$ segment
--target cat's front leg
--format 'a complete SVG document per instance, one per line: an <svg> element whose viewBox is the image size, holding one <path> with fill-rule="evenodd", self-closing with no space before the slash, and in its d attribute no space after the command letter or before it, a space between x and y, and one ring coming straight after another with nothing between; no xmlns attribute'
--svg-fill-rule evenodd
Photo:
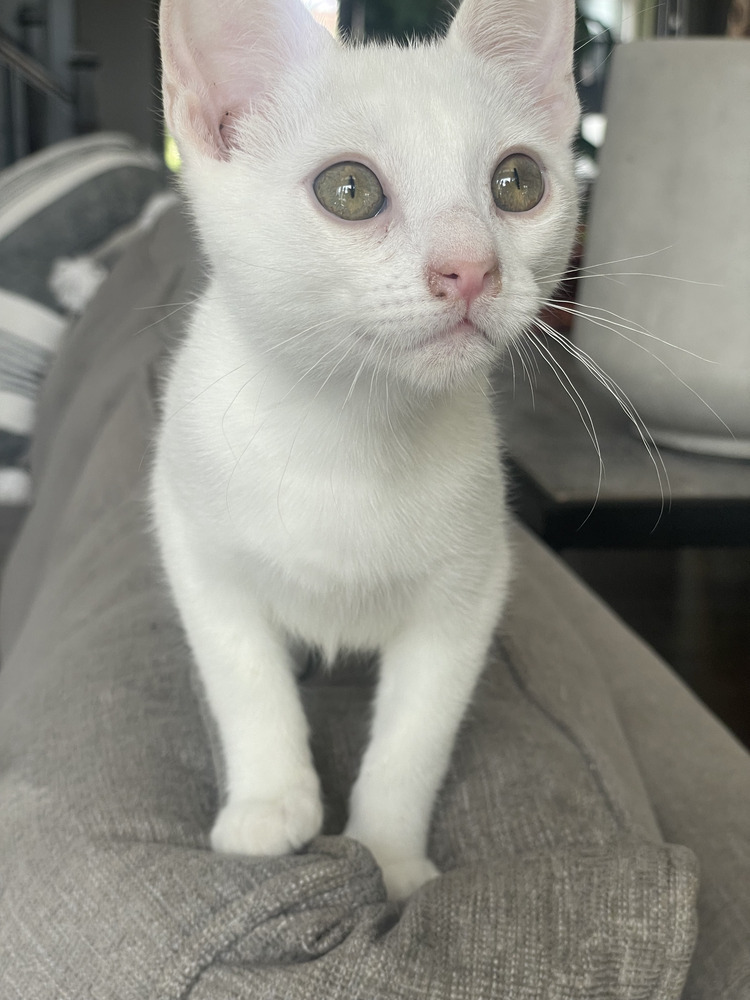
<svg viewBox="0 0 750 1000"><path fill-rule="evenodd" d="M300 848L319 832L323 817L319 784L308 745L308 727L299 698L291 657L283 638L253 609L245 606L243 614L230 621L226 603L211 609L211 601L206 599L198 621L195 613L189 615L188 629L210 707L219 732L226 775L226 800L211 831L211 846L219 852L258 855L283 854Z"/></svg>
<svg viewBox="0 0 750 1000"><path fill-rule="evenodd" d="M162 520L160 531L165 564L221 743L226 783L226 799L211 832L211 846L219 852L258 855L283 854L300 848L320 831L323 815L319 785L308 743L308 728L295 680L293 660L284 637L266 617L252 593L236 579L227 566L182 530L173 516Z"/></svg>
<svg viewBox="0 0 750 1000"><path fill-rule="evenodd" d="M207 664L200 669L207 697L220 734L226 774L226 800L211 830L211 845L217 852L256 855L278 855L299 849L321 830L323 815L319 782L308 745L308 727L300 701L291 657L283 638L259 615L248 613L229 634L234 636L233 656L222 661L230 666L213 668L218 649L203 647L210 660L197 652L201 639L193 642L199 662Z"/></svg>
<svg viewBox="0 0 750 1000"><path fill-rule="evenodd" d="M507 572L498 566L480 599L470 610L462 600L428 599L406 628L384 646L371 735L352 794L346 833L369 847L381 867L390 898L404 898L439 872L425 854L433 805L447 769L455 737L483 666L504 602Z"/></svg>

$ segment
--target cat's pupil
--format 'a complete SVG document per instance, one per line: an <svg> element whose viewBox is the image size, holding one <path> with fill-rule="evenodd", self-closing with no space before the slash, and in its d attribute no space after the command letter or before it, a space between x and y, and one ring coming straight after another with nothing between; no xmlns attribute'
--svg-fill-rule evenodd
<svg viewBox="0 0 750 1000"><path fill-rule="evenodd" d="M354 177L350 175L348 179L347 189L349 194L352 199L356 196L356 189Z"/></svg>

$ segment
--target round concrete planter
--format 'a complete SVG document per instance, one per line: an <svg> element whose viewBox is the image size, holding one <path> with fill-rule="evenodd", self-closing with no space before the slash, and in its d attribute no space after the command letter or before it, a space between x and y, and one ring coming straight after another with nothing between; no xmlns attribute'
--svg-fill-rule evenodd
<svg viewBox="0 0 750 1000"><path fill-rule="evenodd" d="M593 319L575 321L573 340L623 389L658 443L705 453L750 458L750 41L721 39L667 39L626 44L615 50L608 90L608 127L587 232L584 276L577 297L582 311Z"/></svg>

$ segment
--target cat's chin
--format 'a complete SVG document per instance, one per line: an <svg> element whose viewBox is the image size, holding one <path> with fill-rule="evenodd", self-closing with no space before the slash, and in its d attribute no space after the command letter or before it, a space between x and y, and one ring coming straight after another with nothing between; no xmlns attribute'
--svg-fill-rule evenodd
<svg viewBox="0 0 750 1000"><path fill-rule="evenodd" d="M499 351L484 332L469 320L463 320L457 324L424 337L416 344L403 352L394 368L401 379L421 392L433 393L456 389L466 385L475 384L477 377L488 371L497 359Z"/></svg>
<svg viewBox="0 0 750 1000"><path fill-rule="evenodd" d="M486 339L485 335L474 323L466 318L458 323L435 335L427 339L426 345L433 343L445 343L448 349L458 348L466 342L479 338Z"/></svg>
<svg viewBox="0 0 750 1000"><path fill-rule="evenodd" d="M430 353L439 352L446 357L452 354L470 351L482 351L492 343L483 330L467 318L466 318L440 329L435 330L421 337L414 345L409 348L409 353Z"/></svg>

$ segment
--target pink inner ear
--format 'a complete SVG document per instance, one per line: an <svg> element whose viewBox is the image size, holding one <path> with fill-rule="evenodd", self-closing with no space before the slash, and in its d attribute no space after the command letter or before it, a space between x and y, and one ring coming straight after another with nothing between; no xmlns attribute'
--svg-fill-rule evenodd
<svg viewBox="0 0 750 1000"><path fill-rule="evenodd" d="M237 112L228 110L221 117L218 127L221 141L226 150L230 150L236 147L236 126L239 116Z"/></svg>
<svg viewBox="0 0 750 1000"><path fill-rule="evenodd" d="M573 0L463 0L451 29L451 35L482 58L514 67L522 83L536 98L539 104L551 108L558 118L561 130L568 132L574 128L578 115L578 102L572 73L575 24L575 5Z"/></svg>
<svg viewBox="0 0 750 1000"><path fill-rule="evenodd" d="M179 142L204 154L224 159L233 147L236 122L244 113L251 113L255 103L271 97L278 81L292 68L334 42L325 30L315 22L299 0L174 0L162 0L160 19L166 121Z"/></svg>

